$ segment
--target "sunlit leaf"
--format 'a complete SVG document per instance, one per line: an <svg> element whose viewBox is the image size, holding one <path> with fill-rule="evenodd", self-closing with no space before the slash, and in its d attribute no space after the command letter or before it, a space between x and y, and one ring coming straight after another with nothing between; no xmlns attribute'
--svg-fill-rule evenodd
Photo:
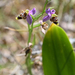
<svg viewBox="0 0 75 75"><path fill-rule="evenodd" d="M75 58L74 54L73 49L65 32L63 29L53 23L52 24L48 30L45 36L43 43L42 50L43 64L44 75L75 75Z"/></svg>

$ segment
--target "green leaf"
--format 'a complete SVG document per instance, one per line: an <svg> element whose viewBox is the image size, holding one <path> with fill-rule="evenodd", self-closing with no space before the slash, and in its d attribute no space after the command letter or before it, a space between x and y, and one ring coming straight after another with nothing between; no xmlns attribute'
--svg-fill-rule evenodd
<svg viewBox="0 0 75 75"><path fill-rule="evenodd" d="M75 56L73 50L73 49L66 34L64 30L58 26L53 23L48 30L46 34L43 42L42 51L43 65L44 75L75 75Z"/></svg>

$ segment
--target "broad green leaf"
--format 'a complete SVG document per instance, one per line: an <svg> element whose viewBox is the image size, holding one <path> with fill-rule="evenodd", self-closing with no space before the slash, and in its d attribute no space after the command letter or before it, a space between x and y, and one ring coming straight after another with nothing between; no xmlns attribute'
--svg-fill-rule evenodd
<svg viewBox="0 0 75 75"><path fill-rule="evenodd" d="M75 58L74 54L73 49L65 32L62 28L58 26L53 23L52 24L48 30L44 38L42 49L43 66L44 74L45 75L75 75Z"/></svg>

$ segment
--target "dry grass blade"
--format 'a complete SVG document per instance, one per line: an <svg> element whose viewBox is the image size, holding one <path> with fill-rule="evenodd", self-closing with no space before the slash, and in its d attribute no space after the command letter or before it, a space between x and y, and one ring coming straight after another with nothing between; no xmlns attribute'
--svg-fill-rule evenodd
<svg viewBox="0 0 75 75"><path fill-rule="evenodd" d="M25 32L28 32L28 30L19 29L15 29L8 27L4 27L4 29L7 29L13 31Z"/></svg>
<svg viewBox="0 0 75 75"><path fill-rule="evenodd" d="M21 54L17 54L16 56L25 56L25 53Z"/></svg>

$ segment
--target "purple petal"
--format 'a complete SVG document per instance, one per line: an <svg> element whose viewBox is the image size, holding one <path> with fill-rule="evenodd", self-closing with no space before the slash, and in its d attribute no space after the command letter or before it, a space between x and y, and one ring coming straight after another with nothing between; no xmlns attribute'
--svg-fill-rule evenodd
<svg viewBox="0 0 75 75"><path fill-rule="evenodd" d="M51 11L51 14L55 14L55 10L53 8Z"/></svg>
<svg viewBox="0 0 75 75"><path fill-rule="evenodd" d="M29 14L34 15L36 13L36 9L34 7L30 12L29 10Z"/></svg>
<svg viewBox="0 0 75 75"><path fill-rule="evenodd" d="M48 7L48 9L46 9L46 13L49 14L50 13L51 15L51 11Z"/></svg>
<svg viewBox="0 0 75 75"><path fill-rule="evenodd" d="M48 15L43 18L43 22L44 22L50 19L52 17Z"/></svg>
<svg viewBox="0 0 75 75"><path fill-rule="evenodd" d="M29 13L27 16L27 21L30 25L32 22L32 18Z"/></svg>
<svg viewBox="0 0 75 75"><path fill-rule="evenodd" d="M51 14L49 12L48 15L49 16L51 17Z"/></svg>

